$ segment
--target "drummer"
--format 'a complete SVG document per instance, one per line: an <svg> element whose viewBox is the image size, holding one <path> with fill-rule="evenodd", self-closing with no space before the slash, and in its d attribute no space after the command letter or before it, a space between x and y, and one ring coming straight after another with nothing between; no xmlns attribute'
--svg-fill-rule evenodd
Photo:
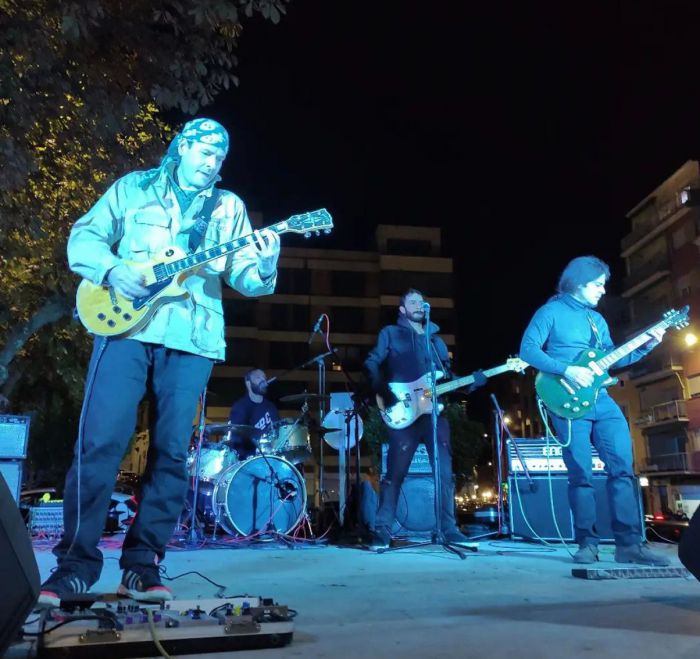
<svg viewBox="0 0 700 659"><path fill-rule="evenodd" d="M254 426L258 431L256 439L266 432L272 429L273 423L279 420L279 415L276 407L266 396L268 384L265 372L259 368L254 368L247 372L244 378L247 394L235 401L230 411L229 419L230 423ZM231 446L237 452L239 459L244 460L256 453L256 444L251 438L232 433L230 439Z"/></svg>

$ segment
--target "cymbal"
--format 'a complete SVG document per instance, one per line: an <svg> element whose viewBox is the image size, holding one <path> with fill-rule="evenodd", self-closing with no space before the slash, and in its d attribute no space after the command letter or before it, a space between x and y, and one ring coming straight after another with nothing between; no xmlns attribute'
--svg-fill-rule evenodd
<svg viewBox="0 0 700 659"><path fill-rule="evenodd" d="M304 402L308 400L330 400L330 395L322 395L313 393L303 392L303 393L284 396L279 399L280 402Z"/></svg>
<svg viewBox="0 0 700 659"><path fill-rule="evenodd" d="M226 433L230 431L235 434L248 437L256 435L259 431L253 426L241 424L224 423L222 424L211 424L205 425L205 430L210 433Z"/></svg>

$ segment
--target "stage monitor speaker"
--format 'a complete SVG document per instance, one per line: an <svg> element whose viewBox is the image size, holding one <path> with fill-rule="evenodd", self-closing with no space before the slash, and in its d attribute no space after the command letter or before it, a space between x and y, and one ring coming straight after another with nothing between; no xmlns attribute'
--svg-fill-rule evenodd
<svg viewBox="0 0 700 659"><path fill-rule="evenodd" d="M684 532L679 543L678 554L679 558L684 566L700 581L700 508L697 508L690 521L689 526Z"/></svg>
<svg viewBox="0 0 700 659"><path fill-rule="evenodd" d="M554 519L564 540L573 541L575 536L573 520L568 501L568 478L564 475L551 476L551 498L547 475L533 477L534 490L524 475L512 476L508 477L508 496L511 537L532 540L542 539L556 541L560 541ZM596 501L596 529L602 541L614 541L606 486L607 478L604 474L593 475L593 484ZM634 478L637 508L639 512L640 528L644 530L644 522L641 495L638 479Z"/></svg>
<svg viewBox="0 0 700 659"><path fill-rule="evenodd" d="M0 657L4 655L9 645L16 637L17 633L37 600L40 589L40 577L27 529L23 521L19 510L3 477L0 474L0 583L2 587L0 598Z"/></svg>

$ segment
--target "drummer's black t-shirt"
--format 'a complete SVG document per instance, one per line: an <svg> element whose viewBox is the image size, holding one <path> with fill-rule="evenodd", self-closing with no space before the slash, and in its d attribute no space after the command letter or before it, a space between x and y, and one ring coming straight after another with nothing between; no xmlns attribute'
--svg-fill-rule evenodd
<svg viewBox="0 0 700 659"><path fill-rule="evenodd" d="M247 394L234 403L231 409L229 419L231 423L255 426L258 430L257 438L270 428L272 423L279 420L279 415L276 407L271 401L264 399L259 403L253 402ZM232 433L231 442L240 459L245 459L255 453L255 444L246 437L237 436Z"/></svg>

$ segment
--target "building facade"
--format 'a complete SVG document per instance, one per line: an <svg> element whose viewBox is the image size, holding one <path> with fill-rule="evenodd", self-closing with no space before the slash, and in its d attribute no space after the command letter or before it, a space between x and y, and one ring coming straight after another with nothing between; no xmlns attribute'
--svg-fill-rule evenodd
<svg viewBox="0 0 700 659"><path fill-rule="evenodd" d="M637 472L648 477L649 485L646 494L647 512L666 511L692 513L700 502L700 345L689 345L688 334L700 334L700 208L697 204L700 190L700 167L697 161L688 161L629 212L630 232L622 239L621 252L626 268L622 294L627 303L629 317L625 327L625 339L631 338L656 321L669 309L690 305L691 325L687 330L668 332L664 341L652 354L625 371L622 381L623 387L614 388L612 393L621 403L629 419L634 443Z"/></svg>

